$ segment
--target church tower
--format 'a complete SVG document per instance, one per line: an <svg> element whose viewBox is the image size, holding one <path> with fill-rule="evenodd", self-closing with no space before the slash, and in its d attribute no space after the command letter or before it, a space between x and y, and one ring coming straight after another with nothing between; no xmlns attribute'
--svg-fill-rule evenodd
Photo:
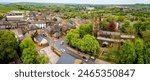
<svg viewBox="0 0 150 81"><path fill-rule="evenodd" d="M101 16L97 16L93 18L93 25L92 32L93 36L97 37L97 33L100 31L101 25Z"/></svg>

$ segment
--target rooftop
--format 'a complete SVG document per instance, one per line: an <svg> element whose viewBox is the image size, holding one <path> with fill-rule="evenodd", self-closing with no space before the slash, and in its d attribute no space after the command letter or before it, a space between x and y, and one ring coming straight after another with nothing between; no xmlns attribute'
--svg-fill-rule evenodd
<svg viewBox="0 0 150 81"><path fill-rule="evenodd" d="M57 62L57 64L74 64L74 63L76 59L76 58L66 53L63 53L60 58Z"/></svg>

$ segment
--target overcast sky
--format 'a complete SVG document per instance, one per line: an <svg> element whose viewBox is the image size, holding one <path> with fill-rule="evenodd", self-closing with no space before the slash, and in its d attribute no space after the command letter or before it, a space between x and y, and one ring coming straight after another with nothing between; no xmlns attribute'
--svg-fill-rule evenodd
<svg viewBox="0 0 150 81"><path fill-rule="evenodd" d="M150 0L0 0L0 2L35 2L50 3L70 3L85 4L130 4L141 3L150 4Z"/></svg>

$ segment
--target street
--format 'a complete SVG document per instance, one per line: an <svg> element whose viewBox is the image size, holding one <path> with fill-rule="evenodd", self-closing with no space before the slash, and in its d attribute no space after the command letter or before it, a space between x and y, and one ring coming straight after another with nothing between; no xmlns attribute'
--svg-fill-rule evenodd
<svg viewBox="0 0 150 81"><path fill-rule="evenodd" d="M43 36L43 38L44 38L48 41L49 45L50 46L54 46L57 50L61 52L61 54L66 54L70 55L75 58L78 59L82 60L82 63L85 64L97 64L97 63L101 64L102 61L102 65L104 63L108 64L109 63L102 60L97 59L93 60L89 57L93 57L92 56L85 54L80 53L82 54L79 53L75 53L71 50L68 50L67 45L67 44L64 40L63 38L56 40L52 40L52 38L47 35L49 34L45 34L48 36ZM77 52L76 49L75 51Z"/></svg>

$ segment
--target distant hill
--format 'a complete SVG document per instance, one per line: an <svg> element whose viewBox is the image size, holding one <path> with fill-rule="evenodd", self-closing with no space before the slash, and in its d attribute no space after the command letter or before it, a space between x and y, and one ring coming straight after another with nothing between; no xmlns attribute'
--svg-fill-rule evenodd
<svg viewBox="0 0 150 81"><path fill-rule="evenodd" d="M0 4L11 4L8 2L0 2Z"/></svg>
<svg viewBox="0 0 150 81"><path fill-rule="evenodd" d="M30 2L19 2L15 3L10 3L6 5L14 5L18 4L20 5L24 5L27 6L25 5L30 6L47 6L53 4L51 3L42 3Z"/></svg>
<svg viewBox="0 0 150 81"><path fill-rule="evenodd" d="M0 12L8 12L13 10L17 10L17 8L13 6L8 6L5 4L0 4Z"/></svg>
<svg viewBox="0 0 150 81"><path fill-rule="evenodd" d="M115 4L112 5L108 4L110 5L106 4L101 5L95 4L97 5L92 4L94 5L90 4L72 4L56 3L44 3L28 2L22 2L12 3L4 2L0 2L0 12L7 12L13 10L36 10L47 9L55 11L66 10L72 11L72 10L85 8L85 7L89 6L90 7L95 7L97 9L107 7L112 8L110 7L116 6L119 4L115 5ZM128 6L130 8L137 9L135 8L139 9L144 8L149 8L150 10L150 4L131 4L121 5L121 4L118 6Z"/></svg>
<svg viewBox="0 0 150 81"><path fill-rule="evenodd" d="M10 5L14 5L18 4L22 5L26 5L30 6L28 5L36 6L40 6L38 5L43 6L57 5L86 5L99 6L97 5L101 6L100 5L110 6L114 6L119 5L119 6L126 5L136 7L149 8L150 4L139 4L141 3L133 4L94 4L96 5L92 4L75 4L71 3L73 4L69 3L70 4L64 3L45 3L31 2L18 2L14 3L4 2L0 2L0 4Z"/></svg>

